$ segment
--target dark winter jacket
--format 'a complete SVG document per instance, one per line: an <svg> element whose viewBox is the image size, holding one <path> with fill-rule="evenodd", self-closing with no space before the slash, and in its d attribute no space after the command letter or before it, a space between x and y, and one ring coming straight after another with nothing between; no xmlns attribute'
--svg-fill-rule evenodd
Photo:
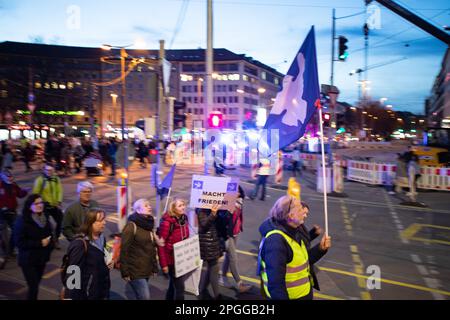
<svg viewBox="0 0 450 320"><path fill-rule="evenodd" d="M216 225L219 233L219 237L224 240L235 236L243 231L243 201L246 195L240 185L239 187L239 195L236 201L236 204L233 212L225 210L219 210Z"/></svg>
<svg viewBox="0 0 450 320"><path fill-rule="evenodd" d="M109 269L106 264L104 252L92 244L87 237L82 237L76 239L70 243L67 253L69 258L68 265L75 265L80 267L81 271L81 289L76 289L68 290L68 297L73 300L105 300L109 298L110 284L110 278ZM86 244L82 244L84 240ZM87 245L87 251L85 245Z"/></svg>
<svg viewBox="0 0 450 320"><path fill-rule="evenodd" d="M223 253L224 247L221 243L217 229L216 224L217 215L212 215L210 209L196 209L196 213L198 217L198 228L200 247L201 258L204 260L212 260L219 259Z"/></svg>
<svg viewBox="0 0 450 320"><path fill-rule="evenodd" d="M161 268L162 268L174 265L173 245L178 242L182 241L189 238L189 225L187 216L183 215L179 218L171 216L167 212L162 217L158 231L158 235L165 240L165 247L158 247L158 252L160 263Z"/></svg>
<svg viewBox="0 0 450 320"><path fill-rule="evenodd" d="M278 234L274 234L265 240L262 248L260 252L260 258L266 262L266 269L268 280L268 289L273 300L289 300L285 282L286 266L293 258L293 253L289 245L283 237ZM318 244L311 249L311 241L317 237L313 230L308 232L304 225L295 229L285 224L281 224L270 218L263 222L259 229L261 236L264 237L269 232L276 229L280 230L284 232L299 243L303 242L308 252L311 275L313 279L315 289L320 290L313 265L325 255L327 251L321 251ZM271 263L267 265L268 260Z"/></svg>
<svg viewBox="0 0 450 320"><path fill-rule="evenodd" d="M128 277L132 280L139 279L146 279L158 272L157 257L157 246L153 229L154 218L151 216L143 216L136 213L128 217L128 222L122 232L121 248L120 255L120 269L123 278Z"/></svg>
<svg viewBox="0 0 450 320"><path fill-rule="evenodd" d="M18 248L18 263L20 267L33 265L40 266L45 265L50 259L51 253L54 247L53 241L51 240L49 245L45 247L42 246L42 240L53 235L50 222L48 220L43 228L38 225L30 216L19 215L16 221L14 229L14 234L15 242Z"/></svg>
<svg viewBox="0 0 450 320"><path fill-rule="evenodd" d="M21 189L15 182L8 184L0 180L0 209L7 208L7 209L15 212L17 208L18 204L17 202L17 198L23 198L29 193L25 189Z"/></svg>

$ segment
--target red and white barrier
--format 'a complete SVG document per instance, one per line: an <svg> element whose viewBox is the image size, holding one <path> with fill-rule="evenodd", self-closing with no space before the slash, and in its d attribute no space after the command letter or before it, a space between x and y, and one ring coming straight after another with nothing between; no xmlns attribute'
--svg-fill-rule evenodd
<svg viewBox="0 0 450 320"><path fill-rule="evenodd" d="M446 191L450 191L450 168L443 168L431 167L427 166L425 167L421 167L421 176L418 182L418 187L423 189L442 190Z"/></svg>
<svg viewBox="0 0 450 320"><path fill-rule="evenodd" d="M344 189L343 178L343 169L338 163L334 163L333 166L333 191L337 193L343 193Z"/></svg>
<svg viewBox="0 0 450 320"><path fill-rule="evenodd" d="M117 206L118 222L117 220L119 232L120 230L120 233L125 226L127 222L128 216L130 211L129 209L131 206L131 188L129 191L128 195L129 199L128 204L128 209L126 206L126 201L127 187L125 186L121 186L117 187Z"/></svg>
<svg viewBox="0 0 450 320"><path fill-rule="evenodd" d="M396 164L381 164L370 162L357 161L349 160L347 170L347 179L350 180L369 184L384 185L393 185L396 180ZM431 167L425 166L427 167L421 167L421 176L417 183L419 188L424 189L439 190L450 191L450 168L445 168ZM400 187L407 187L410 186L406 183L407 179L397 179Z"/></svg>

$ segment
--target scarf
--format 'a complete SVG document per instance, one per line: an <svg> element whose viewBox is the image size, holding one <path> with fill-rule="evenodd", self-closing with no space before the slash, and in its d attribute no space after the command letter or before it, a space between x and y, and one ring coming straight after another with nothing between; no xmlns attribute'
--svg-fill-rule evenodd
<svg viewBox="0 0 450 320"><path fill-rule="evenodd" d="M41 228L45 228L45 227L47 224L47 218L44 213L39 214L33 213L32 212L31 217L36 224Z"/></svg>
<svg viewBox="0 0 450 320"><path fill-rule="evenodd" d="M143 215L138 213L134 213L128 217L128 221L135 223L137 226L143 229L148 231L152 231L154 227L154 217L150 215Z"/></svg>

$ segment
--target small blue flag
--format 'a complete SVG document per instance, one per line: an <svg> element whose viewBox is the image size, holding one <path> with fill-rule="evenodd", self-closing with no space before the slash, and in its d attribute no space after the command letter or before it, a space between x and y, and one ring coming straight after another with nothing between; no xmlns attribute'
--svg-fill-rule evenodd
<svg viewBox="0 0 450 320"><path fill-rule="evenodd" d="M171 168L169 172L166 177L165 177L161 183L158 188L158 194L159 194L161 198L167 195L172 185L173 180L176 167L176 164L174 164Z"/></svg>

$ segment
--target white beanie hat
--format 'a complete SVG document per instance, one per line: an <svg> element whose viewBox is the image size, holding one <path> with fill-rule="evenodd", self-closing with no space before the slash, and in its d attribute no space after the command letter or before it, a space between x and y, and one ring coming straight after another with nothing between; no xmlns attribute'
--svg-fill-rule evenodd
<svg viewBox="0 0 450 320"><path fill-rule="evenodd" d="M90 182L86 181L82 181L84 182L79 182L77 186L77 193L79 193L84 189L88 188L92 190L93 192L94 188L94 187Z"/></svg>

